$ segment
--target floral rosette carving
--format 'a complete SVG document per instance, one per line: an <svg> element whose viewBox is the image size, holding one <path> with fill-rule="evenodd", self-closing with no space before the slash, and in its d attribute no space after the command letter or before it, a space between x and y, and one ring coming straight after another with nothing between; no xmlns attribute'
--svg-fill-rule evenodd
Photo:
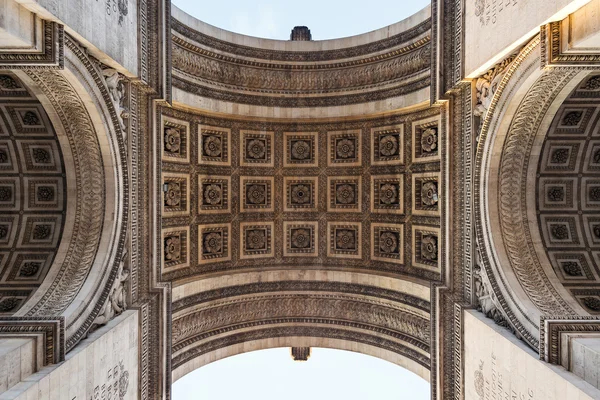
<svg viewBox="0 0 600 400"><path fill-rule="evenodd" d="M209 136L205 138L203 149L206 155L212 157L220 157L222 153L222 142L220 138L216 136Z"/></svg>
<svg viewBox="0 0 600 400"><path fill-rule="evenodd" d="M0 312L7 312L11 311L16 308L19 304L19 300L15 298L3 298L0 302Z"/></svg>
<svg viewBox="0 0 600 400"><path fill-rule="evenodd" d="M220 185L210 184L205 187L204 194L204 200L205 204L214 205L221 204L222 200L222 189Z"/></svg>
<svg viewBox="0 0 600 400"><path fill-rule="evenodd" d="M31 277L35 275L39 270L41 266L41 262L24 262L22 266L19 271L19 275L25 277Z"/></svg>
<svg viewBox="0 0 600 400"><path fill-rule="evenodd" d="M222 234L215 232L207 234L204 238L204 245L205 253L212 254L216 254L222 251Z"/></svg>
<svg viewBox="0 0 600 400"><path fill-rule="evenodd" d="M294 142L291 148L292 158L299 160L304 160L310 158L311 151L310 144L306 141L300 140Z"/></svg>
<svg viewBox="0 0 600 400"><path fill-rule="evenodd" d="M51 234L51 226L49 225L36 225L33 231L33 239L38 240L43 240L48 238Z"/></svg>
<svg viewBox="0 0 600 400"><path fill-rule="evenodd" d="M35 113L31 111L26 111L22 118L23 122L24 125L33 126L41 124L40 123L39 118Z"/></svg>
<svg viewBox="0 0 600 400"><path fill-rule="evenodd" d="M39 186L37 189L37 197L39 201L52 201L54 198L54 188L50 186Z"/></svg>
<svg viewBox="0 0 600 400"><path fill-rule="evenodd" d="M266 150L265 141L257 139L254 139L248 142L246 151L247 153L247 157L253 159L265 159Z"/></svg>
<svg viewBox="0 0 600 400"><path fill-rule="evenodd" d="M353 230L344 229L336 231L336 242L337 248L346 250L350 249L352 250L356 249L356 244L355 233Z"/></svg>
<svg viewBox="0 0 600 400"><path fill-rule="evenodd" d="M266 199L266 190L264 185L250 185L247 190L247 197L248 201L252 204L264 204Z"/></svg>
<svg viewBox="0 0 600 400"><path fill-rule="evenodd" d="M47 164L51 163L51 158L50 154L47 150L40 148L34 148L32 151L32 155L35 162L39 164Z"/></svg>
<svg viewBox="0 0 600 400"><path fill-rule="evenodd" d="M310 244L310 231L306 229L295 229L297 230L293 230L291 238L292 245L297 248L309 248Z"/></svg>
<svg viewBox="0 0 600 400"><path fill-rule="evenodd" d="M164 251L165 253L164 257L166 261L178 261L181 256L181 245L180 238L176 236L170 236L165 239L165 247Z"/></svg>
<svg viewBox="0 0 600 400"><path fill-rule="evenodd" d="M398 194L398 190L396 185L390 184L385 184L380 187L379 195L380 201L384 204L388 205L392 204L397 201Z"/></svg>
<svg viewBox="0 0 600 400"><path fill-rule="evenodd" d="M2 186L4 187L0 187L0 201L5 202L10 201L12 197L12 188L7 186Z"/></svg>
<svg viewBox="0 0 600 400"><path fill-rule="evenodd" d="M4 164L8 163L8 153L3 150L0 149L0 164Z"/></svg>
<svg viewBox="0 0 600 400"><path fill-rule="evenodd" d="M555 202L562 201L563 199L564 192L562 187L550 187L548 191L548 199Z"/></svg>
<svg viewBox="0 0 600 400"><path fill-rule="evenodd" d="M180 205L181 199L181 187L179 183L173 182L169 182L167 185L167 190L165 194L165 204L172 207Z"/></svg>
<svg viewBox="0 0 600 400"><path fill-rule="evenodd" d="M5 75L0 75L0 87L3 89L8 90L12 90L19 89L20 85L11 76Z"/></svg>
<svg viewBox="0 0 600 400"><path fill-rule="evenodd" d="M344 184L338 186L336 190L336 198L338 203L345 204L351 204L355 202L355 191L353 185Z"/></svg>
<svg viewBox="0 0 600 400"><path fill-rule="evenodd" d="M591 76L593 77L589 78L583 87L583 89L588 90L592 90L597 91L595 90L600 90L600 76Z"/></svg>
<svg viewBox="0 0 600 400"><path fill-rule="evenodd" d="M600 311L600 298L596 297L584 297L586 298L582 298L582 301L585 306L589 309L595 311Z"/></svg>
<svg viewBox="0 0 600 400"><path fill-rule="evenodd" d="M581 120L583 116L583 112L581 111L571 111L566 114L563 119L562 124L562 125L567 126L574 126L578 125Z"/></svg>
<svg viewBox="0 0 600 400"><path fill-rule="evenodd" d="M398 148L398 141L396 137L392 135L388 135L380 139L379 145L379 150L381 155L386 156L392 156L397 154Z"/></svg>
<svg viewBox="0 0 600 400"><path fill-rule="evenodd" d="M562 164L567 163L569 154L569 150L564 148L562 149L557 149L552 152L551 157L551 162L555 164Z"/></svg>
<svg viewBox="0 0 600 400"><path fill-rule="evenodd" d="M591 201L595 201L596 202L600 201L600 186L594 186L589 189L589 197Z"/></svg>
<svg viewBox="0 0 600 400"><path fill-rule="evenodd" d="M8 236L8 226L6 225L0 225L0 239L3 239Z"/></svg>
<svg viewBox="0 0 600 400"><path fill-rule="evenodd" d="M178 128L166 128L164 134L165 148L168 152L173 153L179 153L181 148L181 134Z"/></svg>
<svg viewBox="0 0 600 400"><path fill-rule="evenodd" d="M263 230L251 230L247 232L247 240L246 245L248 249L257 250L266 248L266 232Z"/></svg>
<svg viewBox="0 0 600 400"><path fill-rule="evenodd" d="M291 195L292 203L297 204L305 204L310 202L310 189L308 185L299 184L301 185L296 185L292 187Z"/></svg>
<svg viewBox="0 0 600 400"><path fill-rule="evenodd" d="M428 153L436 151L438 141L437 134L437 130L433 128L428 128L423 131L421 137L421 146L423 151Z"/></svg>
<svg viewBox="0 0 600 400"><path fill-rule="evenodd" d="M396 251L398 247L398 242L397 238L395 234L391 232L385 232L381 233L379 242L380 246L380 250L385 253L392 253Z"/></svg>
<svg viewBox="0 0 600 400"><path fill-rule="evenodd" d="M572 261L562 262L562 267L566 274L570 276L582 276L582 270L580 266L577 262Z"/></svg>
<svg viewBox="0 0 600 400"><path fill-rule="evenodd" d="M569 231L567 227L564 225L560 225L556 224L551 226L550 230L551 234L555 239L560 240L564 240L568 239L569 235Z"/></svg>
<svg viewBox="0 0 600 400"><path fill-rule="evenodd" d="M337 142L336 149L337 156L342 159L347 159L355 157L355 144L353 140L347 139L342 139Z"/></svg>
<svg viewBox="0 0 600 400"><path fill-rule="evenodd" d="M426 182L422 185L421 192L421 200L424 205L432 206L438 203L438 187L437 182L430 181Z"/></svg>
<svg viewBox="0 0 600 400"><path fill-rule="evenodd" d="M422 237L421 244L421 254L422 258L428 260L432 261L437 260L438 256L438 245L437 238L431 235L427 235Z"/></svg>

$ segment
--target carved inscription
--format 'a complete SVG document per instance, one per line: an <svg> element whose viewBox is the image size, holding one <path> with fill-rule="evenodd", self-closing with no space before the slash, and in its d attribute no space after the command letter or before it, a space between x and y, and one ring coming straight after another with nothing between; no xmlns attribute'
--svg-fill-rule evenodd
<svg viewBox="0 0 600 400"><path fill-rule="evenodd" d="M479 369L474 372L474 383L476 392L480 400L536 400L534 389L530 387L522 388L515 388L510 381L510 376L503 375L502 371L497 364L497 360L496 356L492 351L491 356L491 363L487 369L484 360L480 361Z"/></svg>
<svg viewBox="0 0 600 400"><path fill-rule="evenodd" d="M128 0L96 0L97 3L103 3L105 9L106 15L111 16L118 16L118 24L122 25L125 18L128 14Z"/></svg>
<svg viewBox="0 0 600 400"><path fill-rule="evenodd" d="M475 14L479 19L482 26L495 25L500 18L506 18L509 10L518 5L518 0L474 0L475 6Z"/></svg>
<svg viewBox="0 0 600 400"><path fill-rule="evenodd" d="M129 382L129 373L124 366L123 361L120 361L118 365L108 369L105 383L98 385L94 388L93 393L90 397L90 400L122 400L127 393Z"/></svg>

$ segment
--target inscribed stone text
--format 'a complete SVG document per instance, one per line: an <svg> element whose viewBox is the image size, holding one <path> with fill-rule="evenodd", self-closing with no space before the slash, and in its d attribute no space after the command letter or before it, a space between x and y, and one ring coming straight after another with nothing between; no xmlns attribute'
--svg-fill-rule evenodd
<svg viewBox="0 0 600 400"><path fill-rule="evenodd" d="M480 398L480 400L535 400L534 390L528 387L525 392L520 390L513 389L509 381L505 381L502 373L498 368L496 361L497 359L493 352L491 355L491 374L484 374L484 362L482 359L480 362L479 370L475 371L475 383L476 391Z"/></svg>
<svg viewBox="0 0 600 400"><path fill-rule="evenodd" d="M499 17L506 13L508 9L517 5L519 0L475 0L475 14L480 20L481 26L486 26L490 24L495 25Z"/></svg>

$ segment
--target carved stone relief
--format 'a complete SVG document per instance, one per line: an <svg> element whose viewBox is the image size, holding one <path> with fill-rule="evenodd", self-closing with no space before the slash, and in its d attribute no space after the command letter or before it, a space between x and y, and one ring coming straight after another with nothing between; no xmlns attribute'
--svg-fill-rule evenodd
<svg viewBox="0 0 600 400"><path fill-rule="evenodd" d="M539 227L545 250L558 279L573 295L586 311L592 314L600 313L600 254L597 250L600 240L600 180L597 175L600 170L600 137L598 133L598 113L600 109L600 90L595 83L600 77L595 74L590 74L581 81L557 111L554 119L546 135L537 169L536 189L537 193L537 215Z"/></svg>
<svg viewBox="0 0 600 400"><path fill-rule="evenodd" d="M164 279L176 279L217 271L237 270L256 266L311 265L346 265L374 270L413 275L428 279L440 274L441 244L439 221L444 189L440 181L438 147L442 136L438 114L434 110L418 112L408 117L395 117L363 123L298 124L238 122L163 108L161 135L162 146L163 226L163 241L189 243L174 254L177 259L165 252ZM185 148L191 162L185 165L180 157L167 156L171 142L162 138L171 127L179 127L187 143L198 144ZM191 226L190 236L172 237L175 232L182 232L185 225ZM412 130L419 140L411 143L403 134ZM413 163L411 155L417 153L419 159ZM412 224L420 226L413 235ZM406 223L408 214L413 219Z"/></svg>
<svg viewBox="0 0 600 400"><path fill-rule="evenodd" d="M4 287L0 292L0 314L11 315L18 311L41 284L50 269L59 246L65 221L66 187L65 168L59 142L54 129L43 107L25 84L16 75L7 72L0 74L0 86L3 99L0 103L0 158L0 278Z"/></svg>

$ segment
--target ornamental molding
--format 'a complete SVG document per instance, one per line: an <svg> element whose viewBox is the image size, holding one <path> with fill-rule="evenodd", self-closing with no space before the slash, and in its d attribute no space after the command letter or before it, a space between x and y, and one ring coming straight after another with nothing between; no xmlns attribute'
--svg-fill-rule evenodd
<svg viewBox="0 0 600 400"><path fill-rule="evenodd" d="M5 317L0 320L0 337L15 335L22 335L41 334L43 343L42 347L44 351L43 360L43 366L57 364L65 360L65 322L64 317L35 317L31 318L25 317Z"/></svg>
<svg viewBox="0 0 600 400"><path fill-rule="evenodd" d="M191 313L178 317L174 317L172 328L173 351L178 352L194 341L198 335L209 332L215 332L224 327L236 324L280 318L299 317L321 318L331 320L350 320L372 326L405 334L413 338L414 345L425 351L429 351L429 320L410 313L405 310L375 300L359 299L342 295L289 294L283 295L256 296L249 298L237 299L218 302L199 309L194 309Z"/></svg>
<svg viewBox="0 0 600 400"><path fill-rule="evenodd" d="M505 71L490 102L486 113L481 124L481 131L475 155L474 182L474 198L475 217L475 235L477 246L480 251L482 266L489 281L491 288L503 313L513 327L524 339L531 346L536 349L538 342L537 334L532 333L535 329L534 322L527 319L523 323L517 315L524 316L525 314L516 303L504 276L496 270L500 267L495 264L494 256L488 253L486 242L491 240L490 228L485 224L486 219L487 189L481 186L486 173L483 168L484 157L488 158L491 150L487 144L493 137L493 130L497 126L492 124L498 112L497 108L505 106L499 102L506 89L508 96L513 92L515 83L511 79L520 68L529 71L534 67L531 56L539 46L539 37L536 37L521 51ZM523 108L519 108L516 113L520 113L519 124L523 124L523 119L528 117L534 119L533 123L541 124L541 118L537 119L537 113L544 111L545 104L537 104L538 109L535 109L536 100L541 101L548 98L536 99L530 91L527 111ZM528 272L521 267L519 281L528 273L533 273L539 276L539 272ZM539 296L541 292L527 283L529 290L534 290L534 296ZM520 134L513 129L513 136ZM519 170L514 173L520 174L523 170ZM535 90L535 83L531 90ZM548 91L548 86L543 88ZM531 115L525 115L528 111ZM506 162L505 157L501 158ZM538 87L537 91L542 90Z"/></svg>
<svg viewBox="0 0 600 400"><path fill-rule="evenodd" d="M599 67L600 63L600 55L596 53L595 54L585 53L578 53L577 50L565 49L568 51L563 51L563 45L560 43L569 43L569 38L563 36L561 26L566 21L555 21L540 27L541 49L541 67L554 66L570 67L593 66Z"/></svg>
<svg viewBox="0 0 600 400"><path fill-rule="evenodd" d="M429 356L403 343L410 339L399 333L378 329L374 329L362 324L344 321L333 321L325 319L309 318L286 318L249 323L231 326L221 329L219 333L226 336L209 340L211 335L197 337L198 344L178 354L173 357L173 370L202 355L211 352L237 344L264 339L282 337L316 337L345 340L375 346L401 355L419 364L427 369L431 369ZM268 326L271 325L280 325L294 323L295 326ZM244 328L245 332L234 332ZM371 329L372 333L367 331Z"/></svg>
<svg viewBox="0 0 600 400"><path fill-rule="evenodd" d="M591 317L571 315L572 316L558 317L550 316L541 318L540 323L540 342L539 351L540 359L555 365L564 365L562 358L563 354L561 350L561 336L565 334L573 334L580 335L593 334L596 338L600 333L600 318L596 317Z"/></svg>
<svg viewBox="0 0 600 400"><path fill-rule="evenodd" d="M43 315L61 315L79 294L97 258L101 236L108 227L104 227L106 189L103 157L94 124L81 98L64 74L51 70L32 69L24 71L41 90L54 108L69 141L74 165L74 171L77 190L73 203L75 208L71 241L67 246L65 261L58 268L45 293L25 312L28 317ZM85 336L102 310L106 311L109 296L124 298L126 294L122 291L118 297L113 287L121 262L126 261L123 257L127 224L128 204L128 173L126 143L127 135L123 134L122 126L105 81L83 49L68 35L65 41L70 53L69 67L77 78L82 80L93 99L98 102L99 112L104 112L116 135L108 135L108 140L114 140L112 147L119 153L111 155L120 172L114 185L118 194L117 213L124 213L118 218L120 223L110 245L115 246L112 261L100 267L100 274L96 277L95 286L83 300L88 304L78 308L73 315L68 315L66 350L70 350ZM120 305L124 305L125 301L119 300Z"/></svg>
<svg viewBox="0 0 600 400"><path fill-rule="evenodd" d="M552 70L543 74L525 96L513 119L503 146L502 159L499 168L499 202L500 228L507 255L511 266L524 290L535 305L543 314L552 315L572 314L573 310L556 290L548 278L535 251L528 226L526 205L524 199L527 188L527 169L534 138L541 123L552 102L565 85L573 78L576 72L570 71Z"/></svg>
<svg viewBox="0 0 600 400"><path fill-rule="evenodd" d="M430 50L426 43L407 49L399 49L397 53L379 57L372 61L362 60L345 65L321 66L321 68L307 68L301 65L297 68L281 65L251 65L247 62L236 60L222 60L223 57L213 58L196 51L175 45L173 49L173 65L175 72L207 86L215 86L231 90L253 92L276 95L276 94L297 95L334 93L355 90L366 90L387 84L393 84L402 79L428 70L430 62Z"/></svg>
<svg viewBox="0 0 600 400"><path fill-rule="evenodd" d="M400 46L408 42L415 41L424 34L428 33L431 27L431 19L426 20L406 31L385 39L362 45L326 51L310 51L306 52L296 51L283 51L264 49L236 44L212 37L191 28L172 17L171 26L173 31L203 47L214 49L221 52L239 56L257 59L285 62L323 62L362 56L384 51L394 47Z"/></svg>
<svg viewBox="0 0 600 400"><path fill-rule="evenodd" d="M65 37L63 25L51 21L43 20L33 14L32 15L35 24L41 24L42 37L31 52L25 51L20 51L16 52L9 49L0 51L0 68L15 69L64 69L64 45Z"/></svg>
<svg viewBox="0 0 600 400"><path fill-rule="evenodd" d="M172 23L173 31L171 52L173 69L173 85L186 92L223 101L246 104L280 107L323 107L370 102L404 95L428 87L430 79L429 69L431 60L430 38L428 34L430 25L429 19L418 25L390 38L364 45L333 50L300 52L296 51L279 51L243 46L226 42L196 31L173 19Z"/></svg>
<svg viewBox="0 0 600 400"><path fill-rule="evenodd" d="M95 128L82 100L66 78L60 73L49 70L29 70L25 72L47 97L59 116L71 148L78 190L74 200L75 212L72 239L68 246L68 254L55 279L41 299L27 312L26 316L59 315L67 308L82 286L95 259L101 235L105 204L105 196L104 171L101 154Z"/></svg>
<svg viewBox="0 0 600 400"><path fill-rule="evenodd" d="M295 107L331 107L343 105L364 103L401 96L429 87L430 79L429 75L422 77L416 76L407 77L405 81L400 86L373 91L368 91L355 93L347 93L337 96L333 95L317 97L303 97L299 98L291 97L280 97L260 95L252 95L207 87L196 82L196 78L182 77L175 75L172 77L173 86L191 94L203 97L209 97L217 100L245 104L273 107L282 107L286 108Z"/></svg>
<svg viewBox="0 0 600 400"><path fill-rule="evenodd" d="M194 295L188 296L173 302L173 313L178 313L183 311L188 308L205 303L221 300L228 298L252 294L263 293L276 292L280 293L285 292L329 292L367 296L375 298L387 300L404 304L419 310L429 312L430 310L430 302L402 292L371 286L350 283L336 282L310 281L280 281L278 282L265 282L249 284L237 286L233 286L202 292Z"/></svg>

